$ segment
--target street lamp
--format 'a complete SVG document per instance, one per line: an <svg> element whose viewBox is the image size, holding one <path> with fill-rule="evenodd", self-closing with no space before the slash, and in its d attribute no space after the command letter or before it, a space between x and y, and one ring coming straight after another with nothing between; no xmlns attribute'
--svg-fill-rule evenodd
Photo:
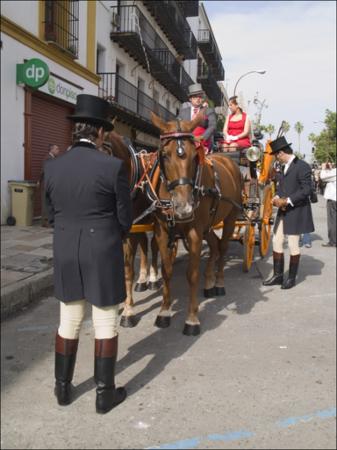
<svg viewBox="0 0 337 450"><path fill-rule="evenodd" d="M236 93L236 89L239 82L243 77L247 75L253 73L264 74L267 72L264 70L252 70L254 71L250 71L246 73L241 76L240 77L237 81L234 88L234 94L233 94L235 97Z"/></svg>

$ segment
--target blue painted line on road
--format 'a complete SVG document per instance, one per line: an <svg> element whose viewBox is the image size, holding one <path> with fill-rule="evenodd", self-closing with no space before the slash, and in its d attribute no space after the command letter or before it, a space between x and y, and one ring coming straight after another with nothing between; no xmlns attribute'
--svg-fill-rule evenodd
<svg viewBox="0 0 337 450"><path fill-rule="evenodd" d="M316 418L324 419L334 417L336 417L336 408L332 408L330 409L318 411L313 414L294 417L290 417L277 422L277 425L280 427L285 428L296 425L302 422L307 422L312 420Z"/></svg>
<svg viewBox="0 0 337 450"><path fill-rule="evenodd" d="M159 449L170 449L174 450L179 449L194 449L200 444L206 442L218 442L222 441L224 442L235 441L252 437L256 435L254 432L243 430L239 431L229 432L222 434L210 434L203 437L196 437L156 446L146 448L150 450ZM336 417L336 406L331 408L317 411L311 414L303 415L304 416L289 417L281 420L274 423L274 426L284 428L297 425L304 422L308 422L316 418L322 419L322 420Z"/></svg>
<svg viewBox="0 0 337 450"><path fill-rule="evenodd" d="M247 431L240 431L236 432L232 432L224 434L211 434L207 436L207 439L211 441L233 441L251 437L256 433L254 433Z"/></svg>

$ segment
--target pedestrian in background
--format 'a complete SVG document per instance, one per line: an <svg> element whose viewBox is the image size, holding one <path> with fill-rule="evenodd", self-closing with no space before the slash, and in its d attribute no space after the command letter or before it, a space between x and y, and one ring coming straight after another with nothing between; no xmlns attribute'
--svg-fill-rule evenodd
<svg viewBox="0 0 337 450"><path fill-rule="evenodd" d="M74 114L70 118L75 123L72 148L56 159L45 161L45 183L50 222L54 224L54 277L55 295L60 301L60 322L55 343L55 394L60 405L68 405L72 401L71 388L81 325L83 321L87 302L92 305L92 315L95 334L94 378L97 386L96 393L96 413L106 413L125 400L127 394L124 388L116 389L114 380L118 346L118 316L119 304L126 299L123 246L122 239L128 232L132 223L131 198L126 168L121 160L103 153L99 149L103 142L104 132L114 129L109 119L110 104L97 96L81 94L77 96L77 102Z"/></svg>
<svg viewBox="0 0 337 450"><path fill-rule="evenodd" d="M60 149L58 145L56 144L49 144L48 149L48 153L42 164L42 168L40 176L38 183L39 188L40 186L41 202L41 223L42 227L49 227L48 219L48 215L46 201L45 197L44 178L44 162L49 159L53 159L60 155Z"/></svg>
<svg viewBox="0 0 337 450"><path fill-rule="evenodd" d="M272 201L273 205L278 208L274 229L273 244L273 259L274 271L273 276L263 282L264 286L281 285L281 289L289 289L295 286L300 257L299 239L301 234L314 232L314 227L310 199L310 195L312 191L311 168L305 161L299 159L294 155L290 144L288 144L286 140L283 136L271 142L270 144L272 151L278 161L283 165L276 188L276 194ZM288 277L284 281L284 258L283 245L286 234L288 237L288 243L290 251L290 260Z"/></svg>
<svg viewBox="0 0 337 450"><path fill-rule="evenodd" d="M328 242L322 244L323 247L336 247L336 168L332 164L328 163L326 164L322 164L322 169L320 174L321 180L327 183L324 192L324 197L327 201L327 215L328 237Z"/></svg>

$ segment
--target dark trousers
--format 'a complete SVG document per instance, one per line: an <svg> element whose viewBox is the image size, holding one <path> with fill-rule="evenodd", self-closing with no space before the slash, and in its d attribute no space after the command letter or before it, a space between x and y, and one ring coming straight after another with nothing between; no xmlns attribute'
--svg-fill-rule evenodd
<svg viewBox="0 0 337 450"><path fill-rule="evenodd" d="M332 200L327 200L327 215L328 231L328 235L329 243L335 246L336 246L336 201Z"/></svg>

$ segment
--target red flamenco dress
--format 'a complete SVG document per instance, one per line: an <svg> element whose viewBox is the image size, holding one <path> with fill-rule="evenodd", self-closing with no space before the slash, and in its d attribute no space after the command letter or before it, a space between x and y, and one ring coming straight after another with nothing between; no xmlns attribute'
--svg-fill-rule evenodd
<svg viewBox="0 0 337 450"><path fill-rule="evenodd" d="M247 118L247 114L243 112L241 120L237 121L230 120L234 117L234 114L231 114L229 118L227 135L236 136L242 133L243 133L245 124ZM246 137L239 139L235 141L230 141L237 144L239 148L246 148L251 146L251 141L249 136L246 136Z"/></svg>

